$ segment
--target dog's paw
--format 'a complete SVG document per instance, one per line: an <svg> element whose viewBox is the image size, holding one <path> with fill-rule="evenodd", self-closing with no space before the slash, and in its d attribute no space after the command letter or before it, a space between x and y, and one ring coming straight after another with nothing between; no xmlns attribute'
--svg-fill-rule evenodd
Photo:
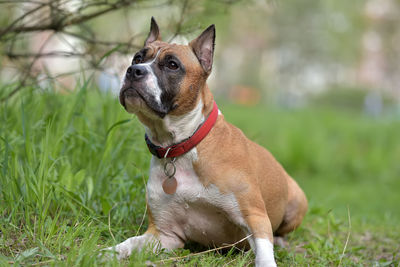
<svg viewBox="0 0 400 267"><path fill-rule="evenodd" d="M277 267L277 265L275 261L273 260L275 259L267 259L259 257L256 257L255 266L258 267Z"/></svg>
<svg viewBox="0 0 400 267"><path fill-rule="evenodd" d="M286 248L288 245L288 244L287 240L283 237L278 236L274 236L274 245L282 248Z"/></svg>
<svg viewBox="0 0 400 267"><path fill-rule="evenodd" d="M114 258L115 257L119 260L124 259L122 258L128 257L126 256L124 257L116 247L116 246L112 247L108 247L103 249L102 248L98 256L101 260L109 260Z"/></svg>

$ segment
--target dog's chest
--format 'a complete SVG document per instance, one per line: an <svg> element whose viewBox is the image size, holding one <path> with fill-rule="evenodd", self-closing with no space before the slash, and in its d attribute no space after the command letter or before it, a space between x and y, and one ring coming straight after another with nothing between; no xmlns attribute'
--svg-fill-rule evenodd
<svg viewBox="0 0 400 267"><path fill-rule="evenodd" d="M215 185L210 185L206 187L201 183L192 166L192 162L197 156L196 149L193 150L181 157L176 162L176 177L178 185L176 192L171 195L166 194L162 188L162 184L166 178L163 168L163 161L153 158L151 164L149 181L147 187L147 195L149 207L153 216L155 223L160 230L166 232L171 231L178 235L185 240L192 240L206 245L227 243L233 241L243 234L232 221L240 222L242 218L238 204L233 194L222 194Z"/></svg>

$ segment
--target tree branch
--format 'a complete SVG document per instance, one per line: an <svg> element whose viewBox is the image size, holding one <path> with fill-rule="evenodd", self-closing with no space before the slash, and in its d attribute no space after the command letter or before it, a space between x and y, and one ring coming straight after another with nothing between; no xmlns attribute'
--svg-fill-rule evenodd
<svg viewBox="0 0 400 267"><path fill-rule="evenodd" d="M128 7L140 2L140 5L135 5L135 9L145 10L152 8L169 6L178 7L180 12L178 21L174 22L173 38L187 31L184 27L188 17L193 15L192 9L197 0L191 0L175 1L171 0L153 1L125 0L87 0L83 1L69 0L0 0L0 8L9 10L10 19L6 17L7 24L0 28L0 61L5 57L18 69L18 82L9 85L6 95L0 99L0 103L6 101L27 85L37 83L37 77L32 74L35 63L41 58L62 57L83 59L84 66L88 66L95 70L101 70L103 59L115 52L123 54L131 53L133 49L138 49L142 46L134 42L142 33L133 35L127 40L122 41L114 40L98 40L92 24L87 22L115 11L123 10L128 28L131 20L127 15ZM38 43L42 43L37 32L50 32L51 34L37 51L31 51ZM48 41L57 33L62 34L57 36L67 48L55 45L49 48ZM22 8L23 14L11 19L14 10L21 11ZM79 45L69 40L66 35L79 39ZM234 2L239 0L219 0L215 2L226 3ZM51 77L52 73L46 73L47 77ZM130 27L125 35L130 34Z"/></svg>
<svg viewBox="0 0 400 267"><path fill-rule="evenodd" d="M115 10L131 5L137 1L131 0L121 0L114 4L110 4L107 8L84 15L80 15L70 18L66 16L71 14L67 13L61 18L55 19L50 23L36 25L30 26L23 25L23 26L14 27L15 24L30 15L44 7L51 4L44 4L29 11L13 22L8 27L4 29L0 29L0 38L7 34L12 33L26 33L30 32L39 31L51 30L58 31L62 30L67 27L72 25L81 24L87 21Z"/></svg>
<svg viewBox="0 0 400 267"><path fill-rule="evenodd" d="M7 56L11 59L26 58L34 58L53 57L83 57L87 55L84 53L77 53L65 51L51 51L53 52L41 53L15 53L9 52L4 54Z"/></svg>

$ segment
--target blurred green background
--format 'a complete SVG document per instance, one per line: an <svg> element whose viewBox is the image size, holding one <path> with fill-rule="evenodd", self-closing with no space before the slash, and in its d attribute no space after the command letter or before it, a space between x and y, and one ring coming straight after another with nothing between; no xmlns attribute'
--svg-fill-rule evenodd
<svg viewBox="0 0 400 267"><path fill-rule="evenodd" d="M36 3L32 1L0 1L0 102L0 264L93 265L101 263L96 256L101 248L112 245L145 230L145 185L150 157L143 139L144 131L135 117L127 114L119 104L116 96L120 81L133 55L142 44L148 32L151 15L157 19L164 40L188 42L210 24L216 24L217 36L213 72L208 82L226 119L243 130L250 139L268 148L305 191L310 203L310 209L301 227L289 236L287 249L275 248L278 266L399 266L400 214L400 66L400 3L394 0L256 1L222 1L133 1L127 7L105 14L55 33L51 31L35 31L22 34L5 33L15 19L27 13ZM246 266L253 263L253 255L246 252L210 253L193 256L186 249L157 255L150 253L136 254L125 262L109 261L108 265L141 266L179 256L185 257L174 262L179 266ZM56 4L64 21L79 15L80 6L93 4L95 11L101 9L100 1L35 1ZM18 21L13 27L47 22L47 12L35 19ZM48 38L42 51L53 56L32 57ZM115 4L117 0L103 2Z"/></svg>

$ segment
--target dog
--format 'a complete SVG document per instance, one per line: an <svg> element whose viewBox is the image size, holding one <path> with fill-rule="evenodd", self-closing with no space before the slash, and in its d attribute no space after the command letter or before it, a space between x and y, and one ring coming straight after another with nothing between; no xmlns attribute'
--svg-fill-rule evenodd
<svg viewBox="0 0 400 267"><path fill-rule="evenodd" d="M215 38L215 26L211 25L195 39L187 45L170 44L162 41L158 25L152 17L150 32L141 50L134 55L131 66L128 67L120 92L120 102L127 112L135 114L144 127L146 132L145 139L148 147L153 156L151 160L146 198L148 209L148 229L143 235L132 237L110 249L115 250L119 259L128 257L133 250L140 250L150 244L169 250L183 247L187 241L197 242L205 246L218 246L237 243L242 240L237 246L249 247L255 252L255 266L276 266L273 250L274 236L283 236L299 226L307 210L307 200L304 193L297 184L267 150L246 138L242 131L225 121L206 83L212 69Z"/></svg>

